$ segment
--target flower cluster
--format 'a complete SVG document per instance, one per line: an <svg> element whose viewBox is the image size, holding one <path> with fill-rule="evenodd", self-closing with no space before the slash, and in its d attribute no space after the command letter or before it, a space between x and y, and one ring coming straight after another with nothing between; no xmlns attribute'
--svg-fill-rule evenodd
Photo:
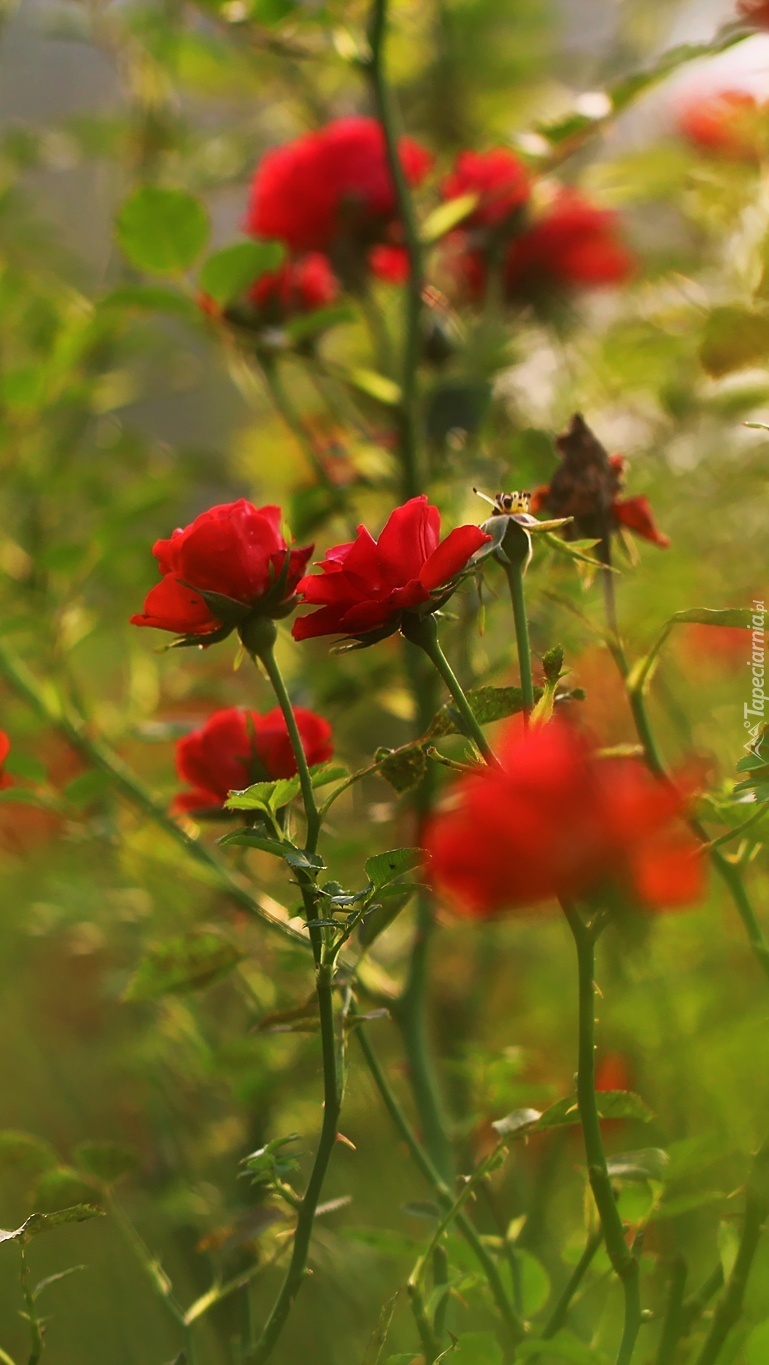
<svg viewBox="0 0 769 1365"><path fill-rule="evenodd" d="M477 195L477 204L450 239L448 266L460 292L475 300L482 299L496 261L505 298L512 303L538 298L549 293L617 285L627 280L633 272L635 260L619 236L619 221L616 214L598 207L572 189L558 188L537 206L531 177L519 159L510 151L498 149L482 154L462 153L440 189L445 200L467 195Z"/></svg>
<svg viewBox="0 0 769 1365"><path fill-rule="evenodd" d="M549 484L534 490L531 506L534 512L545 509L552 517L572 517L572 523L564 529L566 534L579 538L604 539L623 526L664 549L669 545L669 538L656 528L648 501L644 496L626 498L620 497L628 462L620 455L609 455L581 416L575 413L567 431L556 438L555 446L562 459Z"/></svg>
<svg viewBox="0 0 769 1365"><path fill-rule="evenodd" d="M159 540L152 548L162 576L146 597L143 612L131 617L133 625L155 627L208 644L223 638L236 627L242 628L252 617L280 617L292 610L296 589L314 547L290 549L281 532L281 511L276 505L257 508L243 498L237 502L216 506L198 516L187 528L177 529L169 539Z"/></svg>
<svg viewBox="0 0 769 1365"><path fill-rule="evenodd" d="M180 780L191 785L192 790L182 792L174 798L173 808L180 812L216 812L221 809L230 791L241 789L256 782L290 777L296 773L297 767L285 720L278 707L262 715L255 711L232 707L214 712L202 726L183 737L176 743L176 767ZM323 763L333 755L331 727L325 719L305 708L296 707L294 714L308 765Z"/></svg>
<svg viewBox="0 0 769 1365"><path fill-rule="evenodd" d="M546 726L522 730L516 722L509 726L499 747L501 767L480 769L454 786L451 805L434 817L427 830L428 874L437 892L460 914L479 919L531 907L554 898L564 899L618 890L646 911L687 905L701 895L702 865L698 846L681 819L685 798L676 787L652 777L641 761L630 758L599 758L585 737L565 722L556 719Z"/></svg>

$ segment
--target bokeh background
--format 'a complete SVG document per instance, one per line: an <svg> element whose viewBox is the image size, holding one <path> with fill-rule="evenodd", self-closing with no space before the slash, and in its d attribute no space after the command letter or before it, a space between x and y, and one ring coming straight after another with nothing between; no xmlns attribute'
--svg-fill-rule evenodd
<svg viewBox="0 0 769 1365"><path fill-rule="evenodd" d="M367 16L358 0L244 0L48 3L5 8L0 46L0 636L37 676L52 707L63 696L140 774L165 805L174 795L173 738L218 706L272 704L229 643L209 653L154 652L155 639L127 624L154 578L150 544L210 505L240 497L282 503L293 529L325 546L343 538L350 516L380 526L394 500L389 408L337 377L371 361L367 332L354 312L321 343L337 378L320 390L302 356L281 362L295 404L347 481L349 513L323 512L310 495L314 474L260 379L194 305L195 275L173 281L179 305L151 297L115 243L114 214L138 183L179 185L206 202L215 247L239 239L250 177L264 150L332 117L370 108L353 59ZM112 1142L133 1148L138 1162L115 1196L188 1305L212 1282L271 1256L281 1225L253 1231L259 1197L242 1177L241 1158L271 1137L297 1132L309 1152L320 1123L319 1045L312 1031L269 1032L258 1021L304 1002L312 988L306 957L245 917L0 680L0 721L13 742L7 772L31 797L0 804L0 1224L12 1229L34 1209L102 1199L82 1144ZM450 521L483 517L472 491L546 484L555 464L553 437L579 409L607 446L630 459L629 492L648 495L671 548L643 544L620 562L619 613L633 652L640 654L675 610L748 606L766 596L766 433L745 425L769 417L769 185L765 161L705 154L677 131L681 102L729 84L769 98L769 36L757 35L722 55L682 64L559 164L558 174L619 213L640 267L629 286L569 301L546 318L524 311L505 318L490 347L475 346L472 320L457 319L452 355L425 373L432 494ZM671 1153L667 1202L647 1233L644 1298L658 1307L671 1256L687 1255L693 1285L733 1249L748 1154L769 1128L766 986L732 907L716 886L699 909L632 924L602 947L599 1060L613 1080L640 1092L657 1117L607 1134L617 1149L659 1144ZM733 16L729 5L590 0L399 0L389 58L405 128L432 148L443 171L459 148L511 145L542 151L542 128L675 44L706 42ZM491 1118L568 1094L576 1061L572 950L562 923L551 914L481 928L446 923L438 934L430 1020L463 1170L487 1148ZM344 1134L328 1181L328 1199L346 1201L320 1219L308 1281L275 1362L359 1363L382 1304L398 1289L431 1228L413 1202L426 1199L351 1043ZM179 1333L115 1214L35 1241L28 1254L35 1279L80 1266L40 1297L51 1365L164 1365L182 1350ZM743 749L749 650L746 632L682 625L669 639L649 702L667 759L702 758L714 792L727 799ZM576 1137L533 1142L510 1159L475 1216L489 1234L525 1215L527 1312L543 1309L582 1245L584 1180ZM333 721L338 757L355 768L412 733L413 708L395 641L347 658L284 640L280 652L295 698ZM600 639L600 588L563 559L544 553L528 575L535 653L560 641L590 724L607 744L634 740L622 688ZM139 1003L122 997L149 947L206 924L224 928L246 955L238 971L204 990ZM410 815L385 782L372 777L335 809L333 856L341 881L371 852L411 842ZM488 600L483 633L468 589L449 646L465 681L515 682L514 650L504 603ZM600 1254L574 1320L601 1360L612 1343L620 1304ZM17 1365L28 1357L15 1245L0 1246L0 1344ZM746 1320L723 1359L758 1365L769 1304L766 1252L751 1279ZM243 1326L244 1296L236 1293L200 1323L200 1360L220 1365ZM380 970L399 981L410 934L408 911L376 946ZM371 1031L407 1104L398 1039L386 1019ZM291 907L292 887L255 854L246 866L260 888ZM470 1285L455 1320L464 1332L488 1329L489 1312ZM261 1321L277 1287L268 1264L253 1280L252 1312ZM404 1300L396 1307L389 1350L416 1350ZM766 854L758 843L748 874L759 909L767 904ZM399 290L377 285L378 304L395 327ZM710 806L714 834L726 829L722 807ZM480 1365L471 1344L455 1358Z"/></svg>

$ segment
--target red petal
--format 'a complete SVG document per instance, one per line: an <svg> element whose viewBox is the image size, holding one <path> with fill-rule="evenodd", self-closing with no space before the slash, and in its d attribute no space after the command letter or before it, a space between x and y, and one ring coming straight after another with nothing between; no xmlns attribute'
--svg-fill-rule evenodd
<svg viewBox="0 0 769 1365"><path fill-rule="evenodd" d="M206 634L220 628L221 622L212 615L202 598L190 588L186 587L173 575L168 575L151 589L144 603L144 611L130 618L132 624L163 629L179 634Z"/></svg>
<svg viewBox="0 0 769 1365"><path fill-rule="evenodd" d="M655 525L648 500L644 497L639 496L631 498L615 500L612 506L612 511L615 518L619 523L626 526L637 534L663 548L668 548L671 539L659 531Z"/></svg>
<svg viewBox="0 0 769 1365"><path fill-rule="evenodd" d="M438 547L440 532L440 515L437 508L430 505L425 495L419 495L393 511L381 533L378 542L378 555L383 575L392 586L401 586L418 577L427 559Z"/></svg>
<svg viewBox="0 0 769 1365"><path fill-rule="evenodd" d="M429 592L449 581L464 568L473 554L484 544L492 539L477 525L466 525L454 529L430 556L424 565L419 576L422 584Z"/></svg>

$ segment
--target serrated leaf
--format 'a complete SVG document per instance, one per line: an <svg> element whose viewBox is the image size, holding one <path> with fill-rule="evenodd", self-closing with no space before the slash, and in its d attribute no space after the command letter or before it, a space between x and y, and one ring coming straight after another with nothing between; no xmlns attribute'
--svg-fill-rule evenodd
<svg viewBox="0 0 769 1365"><path fill-rule="evenodd" d="M199 276L199 285L202 291L220 305L225 305L245 294L261 275L277 270L285 257L285 249L281 242L265 241L244 241L229 246L215 252L206 259L201 268Z"/></svg>
<svg viewBox="0 0 769 1365"><path fill-rule="evenodd" d="M669 1161L667 1153L661 1148L648 1148L632 1152L613 1155L607 1159L607 1168L612 1178L631 1181L662 1181L665 1177Z"/></svg>
<svg viewBox="0 0 769 1365"><path fill-rule="evenodd" d="M428 764L423 744L413 743L391 751L378 751L375 757L379 774L401 795L411 790L421 782L427 771Z"/></svg>
<svg viewBox="0 0 769 1365"><path fill-rule="evenodd" d="M34 1213L18 1228L12 1231L0 1230L0 1242L16 1241L24 1243L33 1237L67 1224L86 1221L96 1217L104 1216L104 1210L92 1204L80 1204L50 1213Z"/></svg>
<svg viewBox="0 0 769 1365"><path fill-rule="evenodd" d="M509 1137L525 1129L530 1129L542 1116L541 1112L531 1108L521 1108L513 1111L502 1119L492 1122L491 1126L501 1138Z"/></svg>
<svg viewBox="0 0 769 1365"><path fill-rule="evenodd" d="M425 856L423 851L417 848L405 848L384 852L367 859L364 866L366 875L375 890L384 887L401 875L423 865Z"/></svg>
<svg viewBox="0 0 769 1365"><path fill-rule="evenodd" d="M258 782L245 789L230 792L225 803L226 808L234 810L274 810L286 805L298 796L301 790L301 785L298 775L288 778Z"/></svg>
<svg viewBox="0 0 769 1365"><path fill-rule="evenodd" d="M429 213L423 224L421 235L424 244L429 245L439 240L465 219L477 207L479 196L475 193L469 193L448 200Z"/></svg>
<svg viewBox="0 0 769 1365"><path fill-rule="evenodd" d="M492 1125L501 1136L514 1138L558 1127L578 1124L580 1120L576 1097L572 1096L560 1100L540 1114L535 1110L517 1110ZM646 1122L654 1116L641 1097L633 1092L625 1091L599 1091L596 1097L598 1113L601 1119L636 1119ZM527 1120L526 1113L536 1116Z"/></svg>
<svg viewBox="0 0 769 1365"><path fill-rule="evenodd" d="M204 249L210 230L207 212L199 200L185 191L148 185L140 188L132 194L119 211L116 226L118 242L127 258L140 269L160 273L174 273L189 270Z"/></svg>
<svg viewBox="0 0 769 1365"><path fill-rule="evenodd" d="M124 993L124 1000L140 1001L157 999L167 994L184 993L207 986L232 970L243 958L244 954L233 944L218 933L211 931L198 931L171 939L153 948L140 964Z"/></svg>
<svg viewBox="0 0 769 1365"><path fill-rule="evenodd" d="M139 1164L139 1157L134 1149L116 1143L102 1142L82 1142L74 1149L73 1157L87 1173L106 1185L112 1185L136 1169Z"/></svg>

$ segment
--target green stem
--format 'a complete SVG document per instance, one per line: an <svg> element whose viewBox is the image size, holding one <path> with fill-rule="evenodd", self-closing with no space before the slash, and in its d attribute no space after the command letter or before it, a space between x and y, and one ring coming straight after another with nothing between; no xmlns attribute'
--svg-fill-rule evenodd
<svg viewBox="0 0 769 1365"><path fill-rule="evenodd" d="M182 1333L185 1351L189 1365L195 1365L196 1357L195 1343L191 1323L187 1321L185 1311L174 1295L171 1281L157 1258L153 1256L137 1229L118 1203L111 1197L108 1201L110 1213L115 1223L120 1229L159 1298Z"/></svg>
<svg viewBox="0 0 769 1365"><path fill-rule="evenodd" d="M206 845L191 836L152 795L126 764L101 741L88 733L82 720L71 715L54 699L50 699L23 662L15 657L4 643L0 642L0 673L17 694L22 697L43 720L59 731L65 740L93 767L105 773L123 797L149 819L197 862L214 874L219 885L240 907L264 920L269 926L294 942L305 942L304 936L291 929L254 895Z"/></svg>
<svg viewBox="0 0 769 1365"><path fill-rule="evenodd" d="M333 968L330 964L321 962L316 971L316 991L319 1013L324 1075L324 1107L322 1128L311 1176L300 1205L294 1236L291 1259L281 1288L269 1318L255 1346L244 1354L243 1365L263 1365L273 1352L307 1272L307 1262L315 1217L329 1161L337 1139L342 1092L338 1069L338 1056L333 1005Z"/></svg>
<svg viewBox="0 0 769 1365"><path fill-rule="evenodd" d="M674 1365L683 1327L683 1305L688 1269L685 1260L679 1256L673 1261L666 1311L661 1336L654 1365Z"/></svg>
<svg viewBox="0 0 769 1365"><path fill-rule="evenodd" d="M368 27L370 53L364 65L370 82L376 113L383 130L388 166L392 180L409 263L409 273L404 292L404 332L401 374L400 431L400 445L406 497L413 497L422 490L419 465L418 370L421 341L421 320L423 284L423 257L418 224L408 183L400 160L396 127L396 115L384 68L384 51L387 33L387 0L373 0Z"/></svg>
<svg viewBox="0 0 769 1365"><path fill-rule="evenodd" d="M31 1347L27 1365L38 1365L44 1349L44 1343L40 1321L37 1316L35 1303L29 1277L25 1248L23 1243L20 1247L20 1276L30 1334Z"/></svg>
<svg viewBox="0 0 769 1365"><path fill-rule="evenodd" d="M699 1288L684 1302L682 1310L683 1325L682 1330L684 1334L688 1334L694 1323L701 1315L714 1295L724 1286L724 1274L722 1265L718 1263Z"/></svg>
<svg viewBox="0 0 769 1365"><path fill-rule="evenodd" d="M508 582L512 606L519 664L521 687L523 697L524 717L528 717L535 706L532 673L531 656L522 567L518 564L505 564L505 570Z"/></svg>
<svg viewBox="0 0 769 1365"><path fill-rule="evenodd" d="M543 1339L549 1339L557 1333L566 1321L572 1301L603 1240L602 1229L590 1234L578 1261L554 1308L542 1332Z"/></svg>
<svg viewBox="0 0 769 1365"><path fill-rule="evenodd" d="M281 672L274 655L274 643L263 645L255 652L264 668L274 692L287 727L289 738L297 767L306 819L306 835L305 852L316 853L321 824L320 816L305 752L298 729L292 704Z"/></svg>
<svg viewBox="0 0 769 1365"><path fill-rule="evenodd" d="M638 1261L626 1244L624 1228L620 1217L606 1163L595 1091L594 964L594 935L571 906L562 901L563 909L576 946L578 969L579 1007L577 1097L590 1183L600 1220L607 1251L613 1267L622 1285L625 1302L625 1318L622 1338L615 1365L630 1365L641 1320Z"/></svg>
<svg viewBox="0 0 769 1365"><path fill-rule="evenodd" d="M406 1145L415 1164L432 1189L442 1208L447 1212L454 1204L451 1191L425 1149L418 1141L369 1041L365 1025L358 1025L355 1032L370 1073L387 1111ZM460 1212L455 1218L457 1229L473 1252L482 1269L499 1312L513 1341L519 1341L524 1335L523 1325L510 1304L496 1263L481 1239L474 1226L464 1213Z"/></svg>
<svg viewBox="0 0 769 1365"><path fill-rule="evenodd" d="M766 1217L769 1212L769 1139L766 1139L754 1157L750 1176L746 1189L743 1228L733 1268L726 1282L724 1293L715 1310L709 1332L695 1365L715 1365L729 1335L741 1316L746 1288Z"/></svg>
<svg viewBox="0 0 769 1365"><path fill-rule="evenodd" d="M498 762L468 701L462 688L440 646L435 618L432 614L419 618L406 614L401 629L406 638L423 650L441 677L450 693L464 724L465 733L476 745L486 762L493 767L498 767Z"/></svg>

